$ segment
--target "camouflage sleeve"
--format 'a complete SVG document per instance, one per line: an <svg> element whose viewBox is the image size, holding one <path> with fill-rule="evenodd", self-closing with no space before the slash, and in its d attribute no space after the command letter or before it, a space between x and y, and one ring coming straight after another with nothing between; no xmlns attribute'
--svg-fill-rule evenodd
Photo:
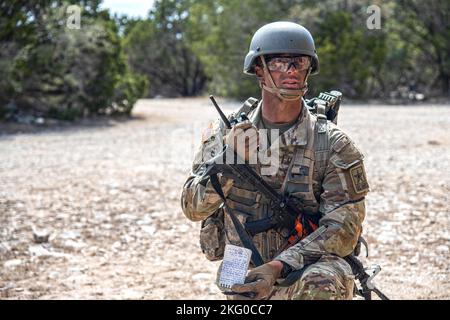
<svg viewBox="0 0 450 320"><path fill-rule="evenodd" d="M221 206L223 202L219 195L214 190L210 181L209 176L203 177L204 166L202 164L212 158L222 150L223 144L223 128L218 121L210 124L203 132L201 144L195 155L192 169L183 187L181 198L181 205L184 215L189 219L193 221L200 221L205 219L211 215ZM233 184L233 180L222 176L218 173L218 177L224 193L227 196Z"/></svg>
<svg viewBox="0 0 450 320"><path fill-rule="evenodd" d="M331 140L330 158L322 184L322 190L320 202L320 211L324 214L319 224L319 228L307 237L295 245L282 252L276 259L286 263L296 270L301 268L318 260L323 254L330 253L343 257L349 255L354 249L362 230L362 225L365 215L365 209L364 198L369 190L364 167L362 154L351 140L341 131L334 126L330 126Z"/></svg>

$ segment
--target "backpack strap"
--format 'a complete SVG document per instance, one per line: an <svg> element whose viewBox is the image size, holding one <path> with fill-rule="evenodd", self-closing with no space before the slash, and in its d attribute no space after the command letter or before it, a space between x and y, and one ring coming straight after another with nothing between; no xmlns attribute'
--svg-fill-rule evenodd
<svg viewBox="0 0 450 320"><path fill-rule="evenodd" d="M326 102L320 99L316 99L314 102L315 106L316 104L317 116L317 120L319 128L318 129L318 133L322 134L327 132L327 125L326 106Z"/></svg>
<svg viewBox="0 0 450 320"><path fill-rule="evenodd" d="M326 113L326 102L319 99L316 99L315 101L317 113L316 118L317 118L314 129L314 136L315 144L314 142L316 164L315 164L321 180L324 178L326 168L329 158L330 143L328 129L328 125Z"/></svg>

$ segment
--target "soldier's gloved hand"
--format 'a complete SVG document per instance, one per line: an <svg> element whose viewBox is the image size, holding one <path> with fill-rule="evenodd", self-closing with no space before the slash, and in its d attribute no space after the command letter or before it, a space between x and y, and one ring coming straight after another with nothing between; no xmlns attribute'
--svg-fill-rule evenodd
<svg viewBox="0 0 450 320"><path fill-rule="evenodd" d="M283 266L280 261L271 261L253 269L249 271L244 284L236 284L232 286L231 290L236 293L241 294L235 296L234 299L240 299L244 300L249 299L249 293L254 293L253 299L263 299L268 297L272 290L272 288L275 282L279 277Z"/></svg>
<svg viewBox="0 0 450 320"><path fill-rule="evenodd" d="M253 125L251 121L247 120L235 125L226 135L224 140L225 144L231 147L232 146L239 157L246 161L250 161L250 164L257 164L257 156L259 141L259 136L258 129Z"/></svg>

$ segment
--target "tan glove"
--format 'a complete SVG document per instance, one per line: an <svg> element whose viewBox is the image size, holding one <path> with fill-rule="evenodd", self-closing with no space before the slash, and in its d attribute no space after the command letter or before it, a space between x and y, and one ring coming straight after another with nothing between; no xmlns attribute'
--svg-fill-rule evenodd
<svg viewBox="0 0 450 320"><path fill-rule="evenodd" d="M257 164L257 156L259 141L259 136L258 129L253 125L251 121L247 120L239 123L230 130L225 137L224 141L228 146L232 146L239 157L246 161L250 161L250 164Z"/></svg>
<svg viewBox="0 0 450 320"><path fill-rule="evenodd" d="M242 295L236 295L233 299L238 299L245 300L249 299L249 293L254 293L254 297L251 299L263 299L268 297L272 290L272 288L275 282L280 275L281 274L282 264L280 261L271 261L271 262L264 264L249 271L249 272L245 280L246 284L237 284L233 285L231 289L234 292Z"/></svg>

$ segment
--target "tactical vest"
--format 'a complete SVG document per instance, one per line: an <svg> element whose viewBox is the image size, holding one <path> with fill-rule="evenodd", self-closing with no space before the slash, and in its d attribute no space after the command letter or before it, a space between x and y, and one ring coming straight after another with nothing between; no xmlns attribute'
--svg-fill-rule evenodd
<svg viewBox="0 0 450 320"><path fill-rule="evenodd" d="M303 121L307 121L307 141L305 145L290 146L280 151L280 168L283 179L264 177L267 182L280 193L287 195L303 203L307 211L313 214L320 214L319 209L321 186L329 156L329 143L327 119L323 111L319 109L317 116L313 115L304 107L302 112L309 112ZM269 201L263 196L251 185L236 178L227 199L227 206L243 224L249 221L255 221L266 218L272 215ZM254 235L253 241L265 262L274 258L285 241L283 237L273 230ZM242 245L229 215L225 213L224 218L225 234L227 243ZM259 102L253 98L249 98L237 113L245 112L247 114L253 114Z"/></svg>

